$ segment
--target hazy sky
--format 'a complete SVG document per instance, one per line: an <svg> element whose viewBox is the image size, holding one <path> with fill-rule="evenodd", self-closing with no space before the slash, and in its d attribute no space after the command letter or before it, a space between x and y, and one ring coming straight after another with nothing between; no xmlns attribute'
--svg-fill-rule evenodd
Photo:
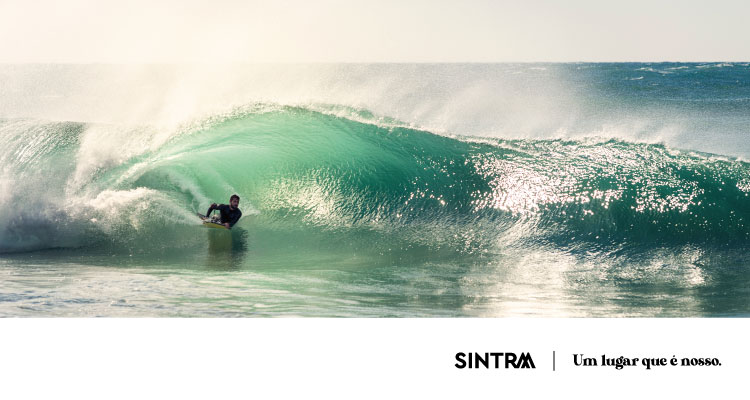
<svg viewBox="0 0 750 400"><path fill-rule="evenodd" d="M201 1L117 1L71 0L62 1L0 0L0 62L107 62L122 63L167 62L499 62L522 61L750 61L750 2L724 0L702 1L596 1L592 0L460 1L387 0Z"/></svg>

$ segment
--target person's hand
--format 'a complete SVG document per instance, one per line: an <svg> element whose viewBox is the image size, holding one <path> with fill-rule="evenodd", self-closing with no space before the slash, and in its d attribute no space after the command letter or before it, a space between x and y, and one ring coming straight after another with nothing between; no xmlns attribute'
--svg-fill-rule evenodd
<svg viewBox="0 0 750 400"><path fill-rule="evenodd" d="M222 224L228 229L231 229L230 225L231 224L227 223Z"/></svg>

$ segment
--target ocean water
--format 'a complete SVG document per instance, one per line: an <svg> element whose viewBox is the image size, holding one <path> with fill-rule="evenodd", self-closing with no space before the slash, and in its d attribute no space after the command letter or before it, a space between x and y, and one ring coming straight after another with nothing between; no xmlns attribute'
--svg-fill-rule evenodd
<svg viewBox="0 0 750 400"><path fill-rule="evenodd" d="M560 317L749 316L750 307L750 149L750 65L741 63L571 64L381 64L142 66L102 65L5 65L0 67L0 297L0 316L210 316L481 317L530 316ZM205 229L197 218L213 202L226 202L232 193L240 194L243 217L231 232Z"/></svg>

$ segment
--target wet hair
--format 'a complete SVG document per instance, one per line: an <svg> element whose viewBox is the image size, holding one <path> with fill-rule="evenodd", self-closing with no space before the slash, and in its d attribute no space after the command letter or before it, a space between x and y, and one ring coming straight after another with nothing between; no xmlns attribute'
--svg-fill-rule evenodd
<svg viewBox="0 0 750 400"><path fill-rule="evenodd" d="M239 202L240 198L237 194L233 194L230 198L230 202L234 199L236 198Z"/></svg>

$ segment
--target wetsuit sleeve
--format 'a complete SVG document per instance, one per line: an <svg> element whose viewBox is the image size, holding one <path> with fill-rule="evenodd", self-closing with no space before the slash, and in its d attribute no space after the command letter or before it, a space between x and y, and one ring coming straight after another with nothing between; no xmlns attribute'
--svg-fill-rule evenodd
<svg viewBox="0 0 750 400"><path fill-rule="evenodd" d="M207 216L205 217L209 217L212 210L216 209L215 208L211 206L209 206L209 207L205 215Z"/></svg>

